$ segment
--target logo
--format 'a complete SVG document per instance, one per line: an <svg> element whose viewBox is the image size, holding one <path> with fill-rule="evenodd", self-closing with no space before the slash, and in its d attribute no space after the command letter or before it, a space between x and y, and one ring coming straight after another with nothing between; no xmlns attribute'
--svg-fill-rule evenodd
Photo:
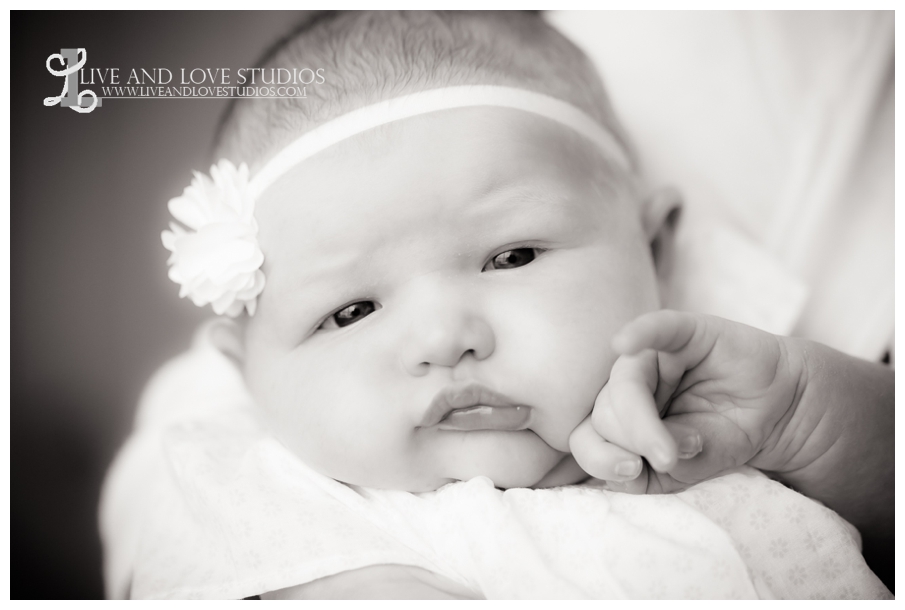
<svg viewBox="0 0 905 610"><path fill-rule="evenodd" d="M44 99L44 106L53 106L59 104L63 107L68 107L79 113L90 113L97 107L102 106L102 99L98 98L93 91L86 89L79 92L78 85L78 76L79 72L86 62L87 56L86 48L78 49L61 49L60 54L53 54L48 57L46 63L47 70L55 76L63 77L64 81L61 95L54 97L48 97ZM50 65L56 59L63 66L63 70L55 70ZM90 101L83 99L90 96Z"/></svg>
<svg viewBox="0 0 905 610"><path fill-rule="evenodd" d="M84 68L87 58L86 48L62 49L60 53L50 55L46 61L46 68L52 75L64 78L62 92L58 96L44 98L44 105L68 107L79 113L88 113L103 105L104 99L124 100L177 99L284 99L307 100L308 87L316 87L326 82L324 69L301 66L286 68L203 68L197 67L172 69L164 67L136 68L103 67L99 68ZM78 90L84 85L99 86L99 95L89 89ZM57 61L63 68L58 70L52 66Z"/></svg>

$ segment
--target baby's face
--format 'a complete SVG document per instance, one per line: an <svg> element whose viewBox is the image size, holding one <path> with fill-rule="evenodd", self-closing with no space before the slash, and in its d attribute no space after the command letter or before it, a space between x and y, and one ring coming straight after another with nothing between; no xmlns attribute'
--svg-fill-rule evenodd
<svg viewBox="0 0 905 610"><path fill-rule="evenodd" d="M544 119L504 108L456 109L406 120L342 143L299 165L262 196L256 209L268 283L245 330L245 375L252 393L268 415L280 440L304 461L327 476L352 484L415 491L432 490L448 482L485 474L499 487L532 486L567 455L569 433L588 415L614 361L609 339L625 322L658 306L655 274L638 207L613 171L594 171L604 164L595 149L573 132Z"/></svg>

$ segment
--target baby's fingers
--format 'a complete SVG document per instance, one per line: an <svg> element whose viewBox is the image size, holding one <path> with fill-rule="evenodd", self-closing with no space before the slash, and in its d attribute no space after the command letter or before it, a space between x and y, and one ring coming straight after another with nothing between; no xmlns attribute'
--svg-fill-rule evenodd
<svg viewBox="0 0 905 610"><path fill-rule="evenodd" d="M659 473L650 468L645 464L641 474L633 480L627 481L607 481L605 488L611 491L636 495L647 494L663 494L674 493L685 489L690 485L674 479L669 473Z"/></svg>
<svg viewBox="0 0 905 610"><path fill-rule="evenodd" d="M597 399L590 419L597 434L611 443L643 456L657 471L666 471L674 466L678 457L677 445L661 419L653 395L658 383L658 370L657 353L647 349L640 354L620 357L613 366L609 380Z"/></svg>
<svg viewBox="0 0 905 610"><path fill-rule="evenodd" d="M690 313L668 310L659 310L642 315L630 322L614 335L611 344L614 350L620 354L635 354L645 349L650 349L666 352L677 352L685 348L691 342L702 323L702 319Z"/></svg>
<svg viewBox="0 0 905 610"><path fill-rule="evenodd" d="M642 469L642 461L639 456L607 441L596 432L589 418L583 421L572 433L569 440L570 450L573 456L583 470L595 478L611 481L627 481L637 478Z"/></svg>

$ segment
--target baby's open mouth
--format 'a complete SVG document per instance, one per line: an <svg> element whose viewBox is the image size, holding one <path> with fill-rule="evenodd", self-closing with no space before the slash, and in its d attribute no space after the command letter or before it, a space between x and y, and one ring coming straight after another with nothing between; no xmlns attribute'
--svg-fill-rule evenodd
<svg viewBox="0 0 905 610"><path fill-rule="evenodd" d="M475 382L448 385L435 396L419 427L429 427L436 426L440 429L459 431L492 430L517 431L529 428L532 410L530 406L519 404Z"/></svg>

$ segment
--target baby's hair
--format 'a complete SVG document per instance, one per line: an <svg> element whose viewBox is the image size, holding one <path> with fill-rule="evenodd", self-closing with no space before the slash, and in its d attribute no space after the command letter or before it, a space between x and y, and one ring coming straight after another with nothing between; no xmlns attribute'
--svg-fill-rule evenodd
<svg viewBox="0 0 905 610"><path fill-rule="evenodd" d="M289 141L329 120L362 106L421 90L460 85L502 85L528 89L564 100L583 110L615 135L631 159L635 157L613 112L598 74L586 55L534 12L376 12L324 12L311 15L270 49L256 67L323 70L325 83L307 87L307 99L232 99L219 124L214 145L215 158L225 157L257 167Z"/></svg>

